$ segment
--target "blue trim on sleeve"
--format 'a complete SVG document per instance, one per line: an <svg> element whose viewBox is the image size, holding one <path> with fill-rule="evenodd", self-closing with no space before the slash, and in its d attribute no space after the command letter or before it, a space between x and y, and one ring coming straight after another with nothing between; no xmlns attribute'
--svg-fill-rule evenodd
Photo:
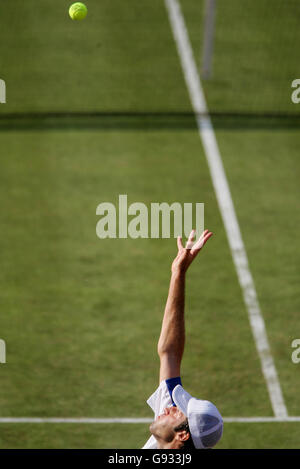
<svg viewBox="0 0 300 469"><path fill-rule="evenodd" d="M178 385L182 385L181 378L179 377L174 377L176 378L171 378L166 380L166 384L172 401L173 406L176 406L175 402L173 401L172 394L173 389Z"/></svg>

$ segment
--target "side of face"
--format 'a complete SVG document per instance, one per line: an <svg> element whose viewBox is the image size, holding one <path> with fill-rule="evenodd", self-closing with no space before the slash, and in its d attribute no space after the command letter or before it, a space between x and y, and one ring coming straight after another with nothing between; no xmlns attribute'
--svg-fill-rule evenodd
<svg viewBox="0 0 300 469"><path fill-rule="evenodd" d="M164 409L164 413L157 418L150 426L150 431L154 436L158 442L158 446L162 448L167 448L165 447L173 448L180 447L185 440L189 438L189 434L185 431L175 431L175 428L181 425L186 420L186 416L178 408L173 406L174 407L168 407Z"/></svg>

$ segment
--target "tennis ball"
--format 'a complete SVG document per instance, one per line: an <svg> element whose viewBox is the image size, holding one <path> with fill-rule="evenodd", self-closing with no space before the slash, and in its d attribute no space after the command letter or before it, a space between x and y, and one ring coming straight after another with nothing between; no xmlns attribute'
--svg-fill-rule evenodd
<svg viewBox="0 0 300 469"><path fill-rule="evenodd" d="M76 2L71 5L69 9L69 14L72 20L81 20L85 18L87 14L87 10L88 12L86 5L80 2Z"/></svg>

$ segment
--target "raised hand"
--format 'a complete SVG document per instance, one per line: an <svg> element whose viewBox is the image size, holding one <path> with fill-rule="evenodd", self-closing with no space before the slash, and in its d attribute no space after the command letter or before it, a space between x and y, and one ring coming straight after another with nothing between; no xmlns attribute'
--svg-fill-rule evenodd
<svg viewBox="0 0 300 469"><path fill-rule="evenodd" d="M185 272L208 240L213 234L213 233L206 229L195 243L193 240L195 236L195 230L192 230L189 236L185 247L183 246L182 241L182 237L177 237L177 241L178 251L177 255L172 264L172 269L171 267L172 272L180 271L181 272Z"/></svg>

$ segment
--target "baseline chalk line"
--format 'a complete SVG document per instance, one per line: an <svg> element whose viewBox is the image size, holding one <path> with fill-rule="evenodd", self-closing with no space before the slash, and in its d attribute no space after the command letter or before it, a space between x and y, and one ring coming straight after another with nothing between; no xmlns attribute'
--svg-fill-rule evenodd
<svg viewBox="0 0 300 469"><path fill-rule="evenodd" d="M39 424L47 423L60 424L148 424L154 421L150 418L86 418L88 417L66 418L30 417L0 417L0 424L12 423L16 423L20 424L24 423ZM257 423L296 422L300 422L300 416L290 416L285 418L281 417L226 417L222 420L227 423Z"/></svg>

